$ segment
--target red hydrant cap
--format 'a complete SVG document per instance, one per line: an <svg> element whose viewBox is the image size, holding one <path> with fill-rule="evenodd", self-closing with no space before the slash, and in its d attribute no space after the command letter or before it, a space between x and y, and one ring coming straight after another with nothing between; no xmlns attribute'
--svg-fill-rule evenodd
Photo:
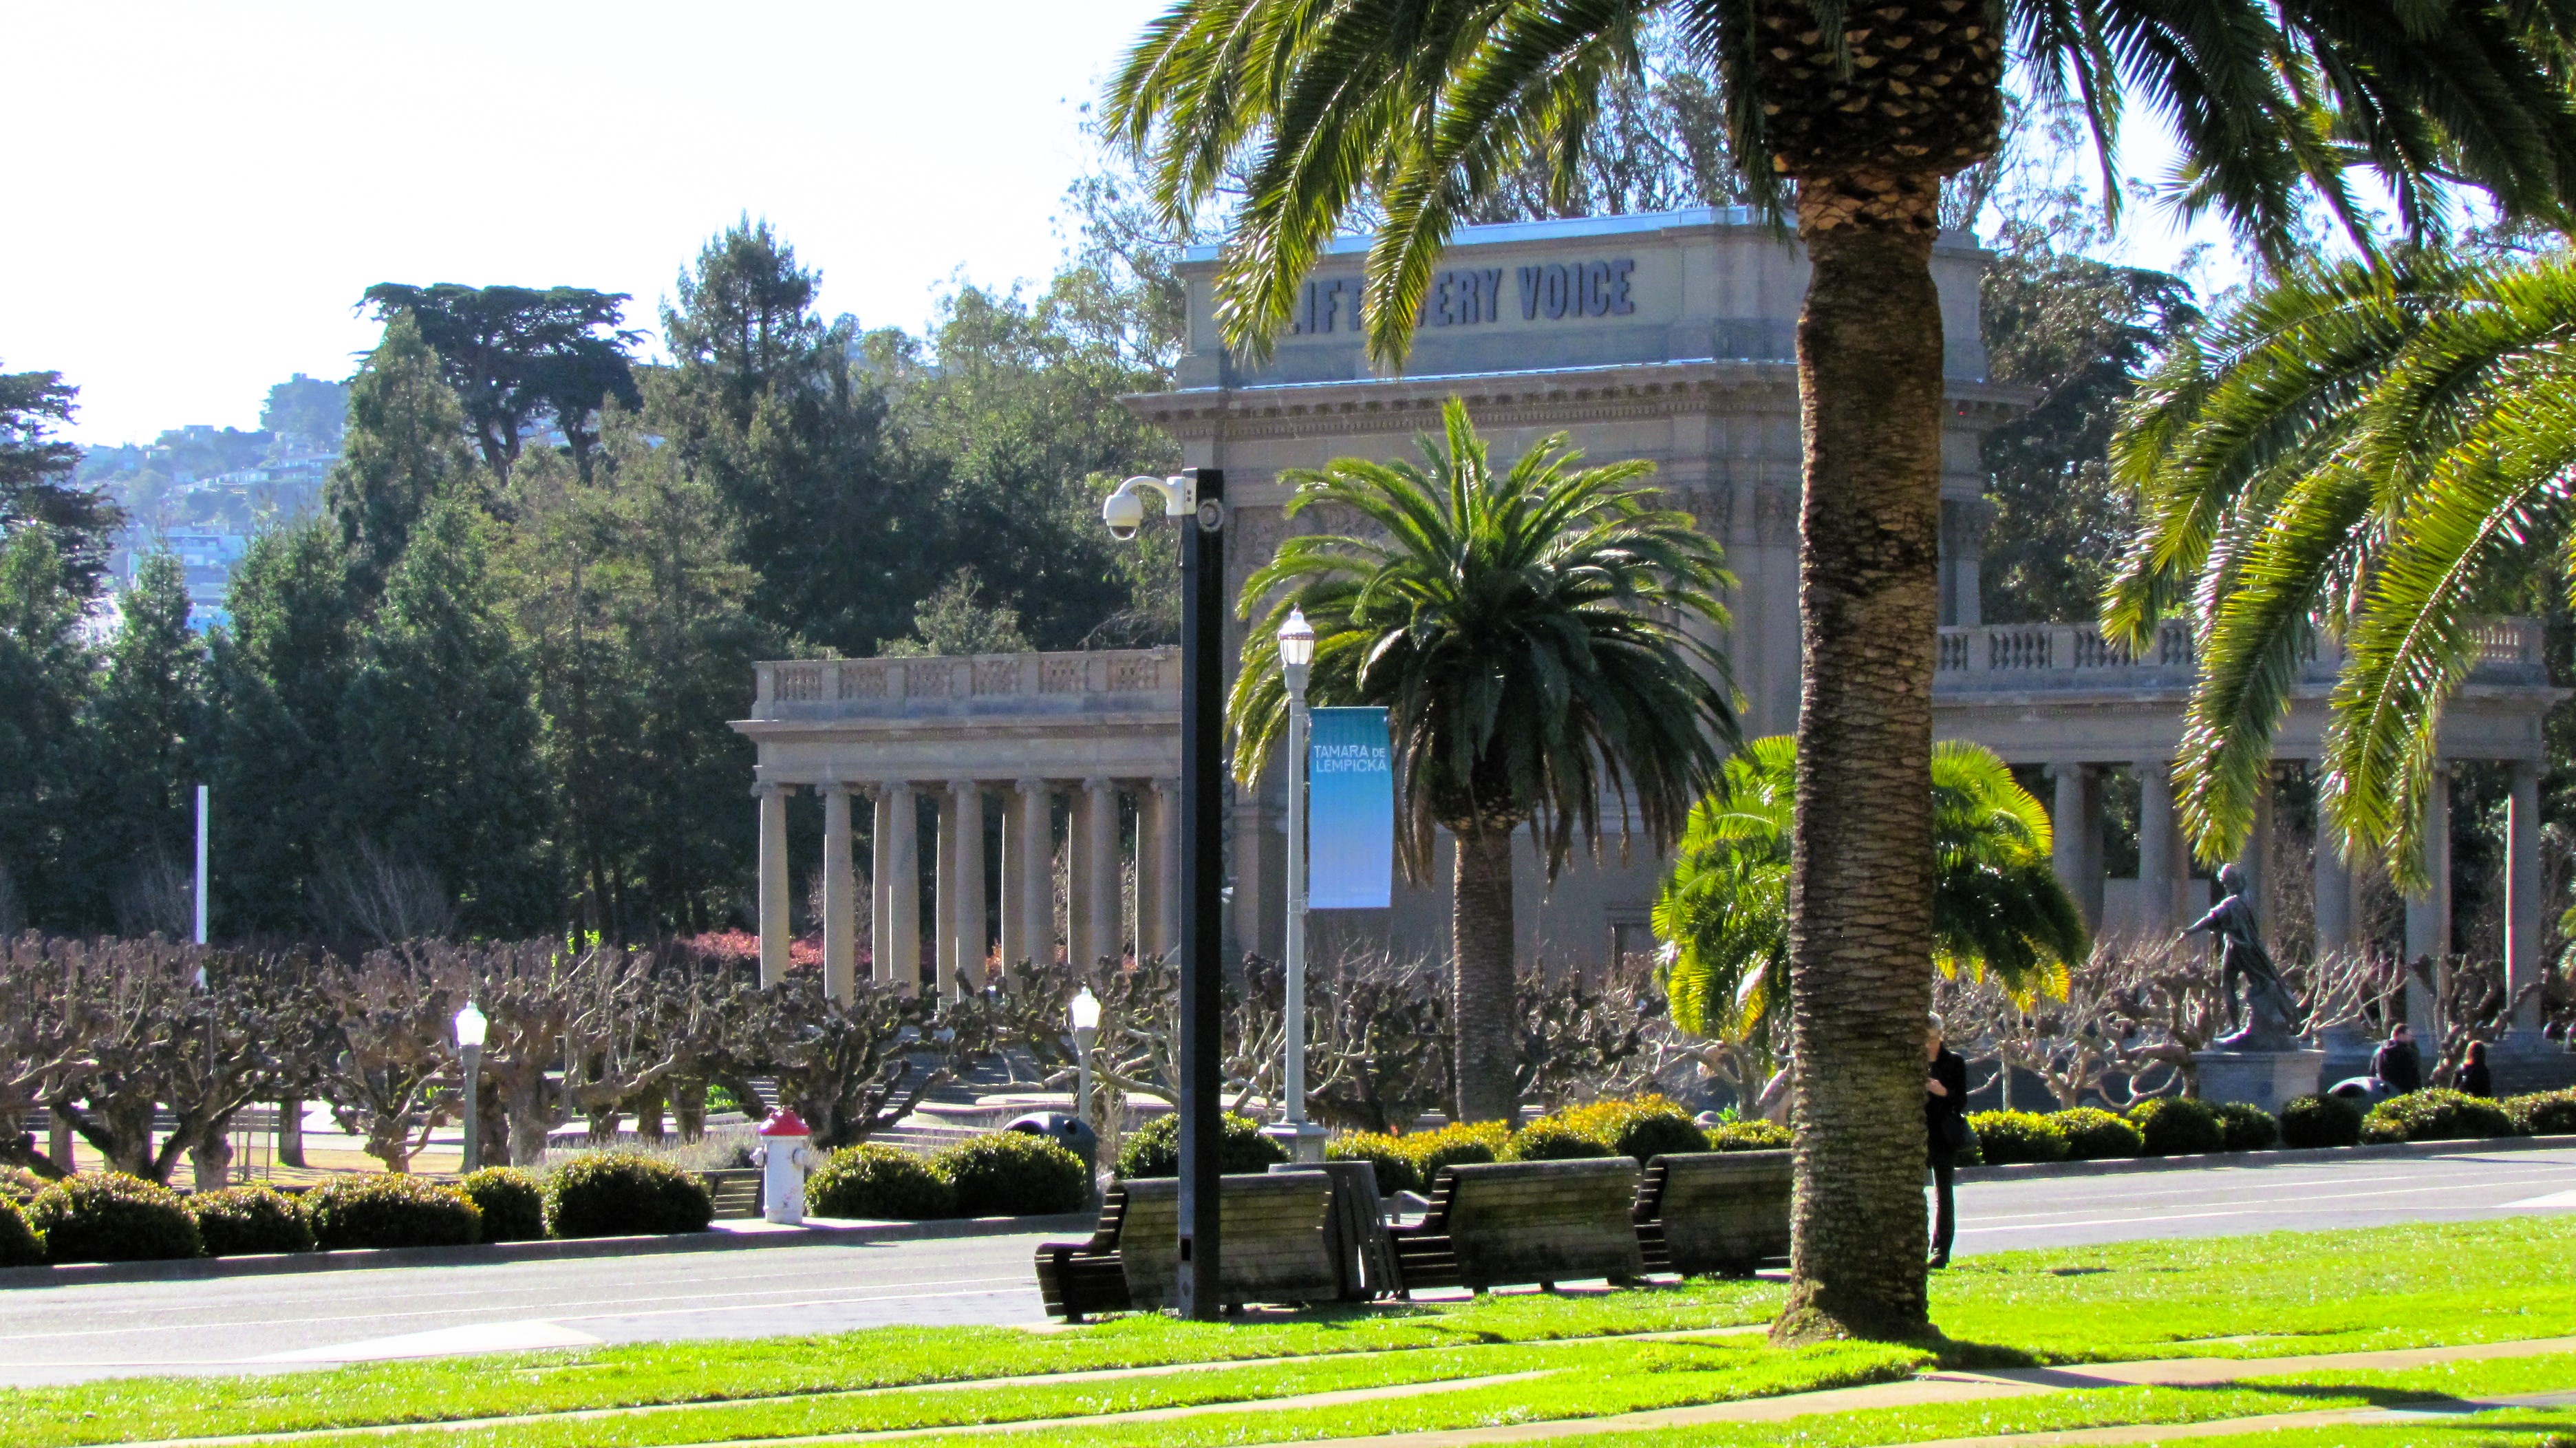
<svg viewBox="0 0 2576 1448"><path fill-rule="evenodd" d="M766 1119L760 1127L757 1134L765 1137L810 1136L810 1127L791 1109L782 1108Z"/></svg>

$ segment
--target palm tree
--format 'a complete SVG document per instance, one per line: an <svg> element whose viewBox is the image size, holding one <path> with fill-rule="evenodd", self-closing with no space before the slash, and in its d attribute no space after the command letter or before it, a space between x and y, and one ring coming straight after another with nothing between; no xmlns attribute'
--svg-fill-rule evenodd
<svg viewBox="0 0 2576 1448"><path fill-rule="evenodd" d="M1716 784L1721 759L1740 739L1727 663L1710 641L1728 625L1718 592L1731 584L1716 546L1682 513L1655 508L1638 481L1653 471L1646 461L1583 469L1561 435L1544 438L1506 471L1494 470L1461 402L1445 405L1443 438L1421 437L1422 466L1340 458L1319 471L1290 471L1289 515L1318 504L1355 513L1385 536L1295 535L1243 585L1242 612L1269 607L1249 642L1229 705L1239 777L1249 782L1286 729L1286 704L1275 637L1290 608L1301 608L1318 636L1308 695L1317 704L1387 707L1400 795L1399 850L1409 879L1427 875L1440 829L1455 836L1453 932L1457 1094L1465 1120L1516 1120L1519 1025L1515 1009L1513 836L1531 824L1552 881L1579 840L1598 853L1604 798L1617 798L1622 849L1632 830L1659 852L1678 836L1693 801Z"/></svg>
<svg viewBox="0 0 2576 1448"><path fill-rule="evenodd" d="M1662 977L1675 1023L1694 1034L1717 1036L1745 1047L1757 1063L1767 1058L1770 1028L1786 1004L1790 930L1789 897L1797 743L1791 735L1755 739L1726 764L1723 790L1695 807L1651 921L1668 954ZM1935 878L1933 909L1936 959L1945 972L1994 973L2017 997L2064 994L2069 966L2089 948L2079 909L2052 867L2050 822L2045 807L2016 781L1999 755L1969 741L1936 744L1932 757Z"/></svg>
<svg viewBox="0 0 2576 1448"><path fill-rule="evenodd" d="M2356 233L2365 225L2345 173L2374 171L2413 231L2440 225L2449 177L2483 186L2506 215L2556 218L2576 176L2576 120L2559 67L2572 21L2562 7L2455 0L1874 0L1175 0L1132 49L1107 96L1107 128L1144 156L1166 217L1184 226L1222 192L1241 191L1216 286L1224 343L1257 358L1281 326L1325 239L1355 214L1378 216L1363 300L1371 349L1381 366L1398 366L1460 209L1533 161L1569 188L1607 78L1637 74L1644 26L1669 24L1686 59L1720 78L1733 146L1757 202L1793 214L1812 269L1797 341L1805 442L1801 609L1805 659L1792 891L1792 1011L1802 1056L1829 1068L1801 1072L1793 1105L1801 1131L1791 1285L1777 1340L1926 1333L1919 1040L1932 972L1930 767L1943 389L1941 324L1929 268L1941 182L1995 153L2008 62L2044 98L2077 97L2107 159L2124 99L2141 100L2174 127L2183 163L2171 191L2186 210L2216 208L2267 257L2295 251L2303 205L2318 196Z"/></svg>
<svg viewBox="0 0 2576 1448"><path fill-rule="evenodd" d="M2329 713L2323 800L2330 824L2352 847L2384 850L2404 883L2420 883L2419 831L2442 705L2478 660L2477 617L2511 610L2563 562L2576 506L2569 484L2576 448L2576 258L2474 259L2433 253L2290 272L2171 352L2114 442L2115 467L2142 492L2146 522L2107 595L2106 625L2142 640L2166 613L2187 608L2202 620L2201 663L2177 770L2186 825L2205 859L2232 856L2249 832L2269 744L2320 626L2348 645Z"/></svg>

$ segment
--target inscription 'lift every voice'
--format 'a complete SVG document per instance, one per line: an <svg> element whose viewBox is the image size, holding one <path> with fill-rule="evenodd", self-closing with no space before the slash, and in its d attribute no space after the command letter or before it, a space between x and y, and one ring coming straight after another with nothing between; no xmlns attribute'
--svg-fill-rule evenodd
<svg viewBox="0 0 2576 1448"><path fill-rule="evenodd" d="M1631 258L1515 267L1520 317L1530 321L1633 314L1636 309L1630 294ZM1447 270L1434 275L1425 300L1420 327L1442 327L1503 321L1505 268ZM1294 336L1360 330L1361 282L1356 278L1307 281L1291 320Z"/></svg>

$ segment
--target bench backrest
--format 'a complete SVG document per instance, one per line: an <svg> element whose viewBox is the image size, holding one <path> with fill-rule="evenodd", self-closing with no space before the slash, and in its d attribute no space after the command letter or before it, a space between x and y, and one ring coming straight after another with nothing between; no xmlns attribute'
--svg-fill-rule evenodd
<svg viewBox="0 0 2576 1448"><path fill-rule="evenodd" d="M1226 1175L1220 1181L1219 1298L1226 1303L1331 1301L1340 1294L1342 1276L1326 1230L1332 1191L1328 1176L1313 1173ZM1123 1181L1125 1209L1117 1241L1121 1264L1136 1308L1149 1310L1174 1305L1177 1297L1178 1181L1170 1177Z"/></svg>
<svg viewBox="0 0 2576 1448"><path fill-rule="evenodd" d="M1785 1150L1670 1154L1656 1157L1650 1165L1661 1170L1660 1198L1652 1201L1651 1219L1660 1224L1672 1271L1686 1275L1748 1270L1763 1260L1789 1254L1792 1154ZM1651 1203L1641 1194L1640 1209Z"/></svg>
<svg viewBox="0 0 2576 1448"><path fill-rule="evenodd" d="M1644 1266L1632 1218L1640 1172L1635 1162L1622 1157L1545 1162L1460 1164L1442 1169L1440 1185L1448 1192L1444 1226L1462 1282L1472 1287L1595 1278L1627 1278L1642 1275Z"/></svg>

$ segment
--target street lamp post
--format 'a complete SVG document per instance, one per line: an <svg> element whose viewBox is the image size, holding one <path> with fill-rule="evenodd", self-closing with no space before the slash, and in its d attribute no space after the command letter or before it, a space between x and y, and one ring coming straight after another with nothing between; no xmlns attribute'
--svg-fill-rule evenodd
<svg viewBox="0 0 2576 1448"><path fill-rule="evenodd" d="M1287 763L1288 802L1287 831L1287 915L1285 925L1284 1073L1285 1134L1293 1162L1321 1163L1326 1132L1307 1120L1305 1078L1305 995L1307 890L1308 688L1316 638L1301 609L1293 608L1276 637L1288 706Z"/></svg>
<svg viewBox="0 0 2576 1448"><path fill-rule="evenodd" d="M479 1068L488 1028L488 1019L470 999L455 1016L453 1023L463 1065L464 1093L460 1174L473 1172L479 1165Z"/></svg>
<svg viewBox="0 0 2576 1448"><path fill-rule="evenodd" d="M1068 1019L1077 1055L1077 1083L1074 1103L1076 1119L1089 1126L1093 1118L1093 1085L1092 1054L1096 1040L1101 1006L1086 984L1068 1004ZM1086 1157L1086 1203L1097 1193L1097 1161Z"/></svg>
<svg viewBox="0 0 2576 1448"><path fill-rule="evenodd" d="M1222 963L1220 950L1223 879L1222 718L1227 610L1223 566L1227 512L1222 469L1200 467L1169 478L1130 477L1103 502L1103 519L1114 539L1132 539L1146 516L1149 497L1161 502L1165 516L1179 521L1182 580L1180 834L1184 878L1179 923L1179 1154L1176 1300L1181 1317L1212 1321L1222 1314L1220 1266Z"/></svg>

